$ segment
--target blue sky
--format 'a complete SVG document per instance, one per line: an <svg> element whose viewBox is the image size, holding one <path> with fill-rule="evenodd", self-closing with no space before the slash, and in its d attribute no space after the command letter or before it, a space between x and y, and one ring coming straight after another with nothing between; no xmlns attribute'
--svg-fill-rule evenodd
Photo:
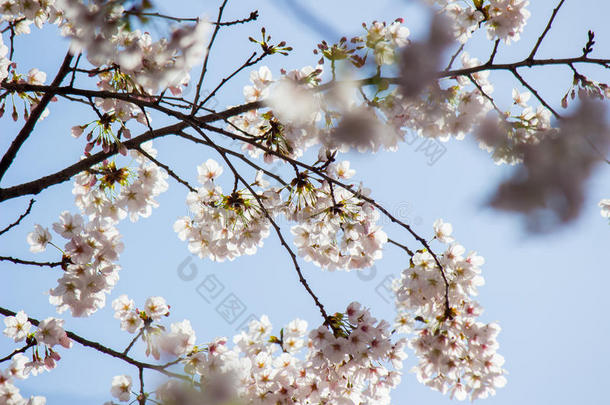
<svg viewBox="0 0 610 405"><path fill-rule="evenodd" d="M354 154L347 155L361 180L373 190L373 196L423 235L431 236L431 223L438 217L453 223L456 240L487 259L482 271L486 281L478 298L485 309L483 321L498 321L502 327L499 340L509 373L507 386L486 404L606 404L605 384L610 374L610 350L604 341L610 332L606 311L610 226L599 214L597 201L610 196L610 168L601 166L589 183L585 209L578 221L549 235L527 235L520 218L485 208L485 201L499 181L510 173L510 168L497 166L469 137L463 141L449 141L446 153L432 166L415 145L403 144L398 153ZM185 188L172 181L169 190L158 198L160 205L148 219L120 224L126 249L121 256L121 279L107 301L126 293L140 305L151 295L163 295L172 307L171 322L191 319L200 343L218 336L232 336L248 315L268 314L277 329L298 316L316 327L322 319L298 281L288 256L272 234L257 255L219 264L191 256L171 228L176 218L186 213ZM333 35L359 35L362 21L404 19L415 37L425 32L427 17L415 2L390 0L342 2L298 1L269 0L255 2L261 16L257 22L222 30L213 53L205 88L211 88L254 49L246 37L257 36L264 25L276 40L285 40L296 49L291 56L268 59L267 64L277 77L280 68L292 69L316 63L311 51L320 39L334 40ZM76 346L63 354L57 370L18 383L24 395L46 395L50 404L70 402L100 404L109 399L111 376L126 373L136 377L135 370L116 360ZM377 318L394 319L394 308L379 291L386 277L396 275L409 263L403 252L388 245L382 260L365 273L326 272L303 262L305 276L329 311L342 311L353 299L364 303ZM76 161L85 144L70 137L69 127L94 119L89 111L51 106L51 115L39 125L3 181L2 187L27 181ZM610 10L608 1L567 1L539 52L539 57L564 57L580 55L589 28L595 31L597 43L593 56L608 56L610 29L605 20ZM56 315L44 292L55 285L57 270L24 268L0 262L0 306L24 311L38 319ZM29 253L25 237L37 222L49 227L64 209L76 211L69 182L38 194L32 214L15 230L0 238L0 254L39 260L58 259L52 251L36 256ZM49 28L18 39L17 59L22 72L35 65L52 77L68 45ZM132 337L121 330L108 305L88 319L73 319L64 313L68 329L117 349L124 348ZM169 138L156 142L160 160L173 164L177 173L194 182L196 178L195 166L214 156L212 150L190 146ZM518 60L527 55L555 5L555 1L541 0L530 5L532 16L519 43L500 47L497 62ZM526 69L523 73L555 107L570 84L571 74L567 68ZM406 372L400 387L393 393L394 403L446 404L450 400L418 383L413 374ZM508 74L493 72L491 78L499 104L506 106L511 102L510 90L518 85ZM219 107L242 103L242 87L247 81L247 72L239 76L217 97ZM247 308L230 324L215 309L231 293ZM0 205L0 228L13 220L27 205L28 197L8 201ZM218 5L189 1L180 3L179 15L215 14ZM225 287L218 297L207 302L199 293L201 283L212 274ZM247 17L254 3L236 0L227 6L226 19ZM6 116L0 125L0 151L8 146L17 128ZM491 43L478 35L468 51L484 60L489 54ZM385 222L387 232L395 239L419 249L409 235ZM197 271L191 281L179 276L179 264L194 265ZM0 357L16 348L9 340L0 338ZM581 69L602 82L609 76L600 69ZM160 5L162 10L177 14L174 6ZM155 126L171 122L155 116ZM404 371L416 363L410 354ZM312 16L296 17L305 8ZM144 357L140 346L132 352ZM150 373L150 388L157 377Z"/></svg>

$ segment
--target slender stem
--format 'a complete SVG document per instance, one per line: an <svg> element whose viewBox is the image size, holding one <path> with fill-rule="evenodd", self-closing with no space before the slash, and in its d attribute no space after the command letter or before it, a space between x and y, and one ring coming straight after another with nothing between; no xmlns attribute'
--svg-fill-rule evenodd
<svg viewBox="0 0 610 405"><path fill-rule="evenodd" d="M223 0L219 10L215 28L209 43L206 49L206 54L202 68L197 85L191 113L192 116L196 113L202 85L207 71L207 66L213 44L220 29L221 25L219 24L222 18L223 12L228 0Z"/></svg>
<svg viewBox="0 0 610 405"><path fill-rule="evenodd" d="M317 296L313 291L304 277L297 259L296 255L285 239L280 229L256 192L243 178L236 169L226 154L221 148L217 147L203 131L193 124L192 128L202 136L211 147L215 149L227 164L235 177L239 179L255 198L260 206L263 213L274 229L279 239L281 244L289 254L299 278L299 282L303 285L306 290L313 299L315 304L319 309L321 314L325 321L326 325L332 328L333 323L331 321L323 305Z"/></svg>
<svg viewBox="0 0 610 405"><path fill-rule="evenodd" d="M29 343L19 349L14 350L12 353L2 358L0 358L0 363L12 359L16 354L23 353L28 349L34 345L33 343Z"/></svg>
<svg viewBox="0 0 610 405"><path fill-rule="evenodd" d="M408 255L412 257L414 254L415 253L406 246L394 240L390 239L388 239L388 243L390 243L406 251Z"/></svg>
<svg viewBox="0 0 610 405"><path fill-rule="evenodd" d="M538 39L534 47L526 60L533 60L538 49L546 35L549 31L554 20L559 10L565 1L566 0L561 0L557 6L553 11L551 16L547 23L547 24L543 32Z"/></svg>
<svg viewBox="0 0 610 405"><path fill-rule="evenodd" d="M18 225L21 221L25 217L30 214L32 207L36 200L32 199L31 199L27 208L25 212L19 216L19 217L15 222L8 225L7 227L0 231L0 235L1 235L7 232L12 228Z"/></svg>
<svg viewBox="0 0 610 405"><path fill-rule="evenodd" d="M33 108L25 124L17 135L0 161L0 181L11 165L19 150L32 132L36 124L49 103L53 98L55 94L51 91L45 93L41 98L37 105ZM73 56L69 51L65 57L59 70L50 87L57 87L63 80L70 71L70 66Z"/></svg>
<svg viewBox="0 0 610 405"><path fill-rule="evenodd" d="M18 258L10 257L0 256L0 261L9 261L15 264L20 264L38 266L43 267L47 266L53 268L53 267L57 267L62 265L62 262L40 262L24 260Z"/></svg>
<svg viewBox="0 0 610 405"><path fill-rule="evenodd" d="M541 103L545 107L558 119L562 119L562 116L548 104L532 86L527 82L524 79L518 72L516 68L511 69L511 71L516 78L520 81L522 85L529 89Z"/></svg>
<svg viewBox="0 0 610 405"><path fill-rule="evenodd" d="M66 330L66 333L69 338L83 346L91 348L97 351L121 360L136 367L154 370L167 376L181 379L186 381L190 381L189 377L166 370L167 365L158 365L142 362L134 359L124 354L103 345L99 343L80 336L73 332ZM16 313L0 306L0 314L7 316L15 316ZM34 318L29 317L28 320L35 326L39 325L40 321Z"/></svg>

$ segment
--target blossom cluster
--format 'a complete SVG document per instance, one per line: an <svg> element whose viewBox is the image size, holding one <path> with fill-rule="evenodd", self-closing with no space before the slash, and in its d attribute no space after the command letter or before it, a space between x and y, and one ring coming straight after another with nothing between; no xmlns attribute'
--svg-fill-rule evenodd
<svg viewBox="0 0 610 405"><path fill-rule="evenodd" d="M1 0L0 7L2 20L11 23L11 32L17 35L31 32L29 26L33 23L40 28L46 23L57 24L61 34L71 39L71 53L76 54L82 51L94 68L93 72L99 76L98 89L108 91L141 94L146 97L168 89L175 95L179 95L190 79L190 70L205 57L207 38L211 27L205 18L197 19L195 24L181 24L173 28L170 37L154 41L149 33L131 29L130 15L120 2L83 2L79 0L47 0L41 1ZM106 152L113 143L122 146L119 139L123 135L129 138L129 131L125 125L128 120L134 118L145 126L151 119L133 103L110 98L104 99L96 98L95 102L105 114L98 122L99 136L94 139L88 134L87 154L96 144L102 143ZM10 66L17 67L7 57L8 49L0 37L0 82L8 77ZM16 94L26 101L26 106L35 104L38 100L20 92ZM118 134L113 133L111 125L114 121L120 124ZM77 134L90 124L73 127L73 134ZM13 106L13 119L17 119L17 111ZM4 104L1 105L0 117L4 111Z"/></svg>
<svg viewBox="0 0 610 405"><path fill-rule="evenodd" d="M368 189L361 189L357 192L334 186L328 181L322 181L317 188L306 173L300 173L290 184L282 188L270 187L259 172L253 184L264 190L255 198L249 190L235 190L229 195L223 195L222 188L213 182L224 170L216 161L210 159L198 167L201 186L196 192L190 192L187 196L187 204L192 215L179 218L173 226L181 240L187 241L190 252L216 261L231 260L244 254L254 254L269 234L270 224L265 212L271 216L282 214L289 220L297 223L291 229L300 256L322 268L331 270L340 269L348 270L366 268L382 257L382 249L388 238L377 223L381 215L373 205L359 198L369 193ZM323 171L332 179L348 179L356 173L350 166L348 160L337 163L328 163Z"/></svg>
<svg viewBox="0 0 610 405"><path fill-rule="evenodd" d="M391 340L390 325L384 321L379 321L357 303L351 303L345 313L337 313L332 318L332 328L322 326L309 332L305 321L298 319L292 321L275 336L271 335L272 327L267 316L251 322L248 330L234 336L232 348L226 338L218 338L204 346L194 346L195 336L187 320L172 326L172 330L159 340L168 352L180 357L185 372L198 381L196 386L172 379L157 388L156 393L158 401L170 403L179 399L183 403L225 403L232 400L247 403L275 404L350 403L390 403L389 392L399 383L402 362L406 356L403 350L406 344L405 339ZM113 377L111 394L121 401L128 401L131 382L130 376L121 375Z"/></svg>
<svg viewBox="0 0 610 405"><path fill-rule="evenodd" d="M429 74L438 67L417 64L401 75L427 90L417 97L405 96L400 88L390 88L382 80L377 86L373 102L367 99L357 102L358 90L347 82L338 84L324 92L317 89L323 73L322 64L314 68L309 66L286 73L278 80L274 80L268 67L262 67L250 74L251 84L244 87L244 95L247 102L264 101L266 108L249 111L231 118L227 130L252 138L242 146L253 158L263 154L267 164L276 158L258 146L265 147L280 155L295 158L300 156L311 146L320 145L319 155L338 151L347 152L351 147L360 151L395 150L408 132L445 141L452 135L459 139L474 128L492 107L488 99L493 90L487 72L478 72L471 75L447 79L442 86L435 84ZM398 20L387 26L379 21L366 28L368 33L359 40L376 50L379 46L391 48L391 57L384 58L382 65L398 63L397 53L406 50L416 51L421 48L422 55L410 55L409 60L429 60L430 45L416 47L407 41L408 29ZM463 53L461 58L464 69L480 65L480 61ZM443 42L441 32L431 34L430 41ZM340 59L330 50L327 57ZM440 54L444 45L438 44Z"/></svg>
<svg viewBox="0 0 610 405"><path fill-rule="evenodd" d="M309 180L302 176L299 184L295 185L291 196L293 211L288 208L287 218L298 222L290 229L295 237L294 242L298 249L298 255L324 269L360 269L372 266L374 262L382 257L382 249L388 239L386 234L377 223L380 217L379 211L371 204L359 198L352 191L331 185L326 180L319 188L314 188ZM356 172L349 168L349 162L345 161L338 164L330 164L327 171L331 177L346 179ZM369 190L362 189L359 194L366 195Z"/></svg>
<svg viewBox="0 0 610 405"><path fill-rule="evenodd" d="M133 334L140 331L143 339L147 343L146 355L152 355L155 359L160 359L160 347L169 347L165 343L161 346L161 342L170 341L175 338L175 334L172 335L164 334L165 329L152 323L159 321L162 317L169 316L169 307L163 297L155 296L149 297L146 301L143 310L136 309L134 300L129 299L127 295L123 294L112 302L112 306L115 311L114 317L121 321L121 329ZM178 326L172 325L172 334ZM195 338L193 333L192 341ZM180 352L178 355L185 354Z"/></svg>
<svg viewBox="0 0 610 405"><path fill-rule="evenodd" d="M476 0L471 3L454 0L430 0L430 2L439 4L444 12L453 20L455 38L462 43L466 42L482 23L487 29L487 35L490 40L500 39L509 45L513 41L518 41L525 25L531 14L526 8L529 4L529 0Z"/></svg>
<svg viewBox="0 0 610 405"><path fill-rule="evenodd" d="M0 3L0 9L2 13L1 19L12 23L16 35L25 34L30 33L30 26L33 22L38 28L42 28L43 24L47 23L58 23L61 19L62 15L62 11L58 6L54 0L35 1L13 0L2 0Z"/></svg>
<svg viewBox="0 0 610 405"><path fill-rule="evenodd" d="M63 249L62 266L64 272L58 280L58 285L49 292L49 299L60 313L69 308L75 317L88 316L105 305L105 297L118 281L120 266L116 263L124 247L116 224L128 215L132 221L136 221L141 217L148 217L156 203L154 198L167 189L166 174L139 152L134 152L133 157L139 165L136 172L131 177L128 168L117 169L114 162L106 162L88 172L83 172L76 176L73 191L76 203L85 217L65 211L60 215L60 221L53 224L54 231L67 240ZM32 252L43 252L53 238L47 228L37 225L27 238ZM148 144L141 147L151 156L156 156L156 151ZM117 193L117 185L122 187Z"/></svg>
<svg viewBox="0 0 610 405"><path fill-rule="evenodd" d="M273 213L274 208L278 203L278 192L272 188L264 191L255 197L248 189L234 190L229 194L223 194L222 188L214 183L214 179L218 178L224 169L215 161L210 159L198 167L198 179L202 186L187 195L186 202L193 217L185 216L177 220L173 226L180 239L188 241L188 250L202 258L207 257L216 261L232 260L237 257L246 254L251 255L255 253L269 234L270 223L263 210ZM260 206L258 199L264 202L264 209Z"/></svg>
<svg viewBox="0 0 610 405"><path fill-rule="evenodd" d="M12 356L10 365L5 369L0 371L0 405L44 405L46 401L45 397L33 396L28 399L22 397L18 388L13 383L15 379L22 380L26 379L31 375L37 375L45 370L49 371L54 368L61 357L52 347L60 345L66 348L71 348L71 341L63 328L64 321L60 319L51 317L41 321L35 331L30 332L32 325L24 311L20 311L14 316L9 316L4 319L5 327L3 333L17 343L25 340L27 344L26 348L33 347L31 361L25 354L17 353Z"/></svg>
<svg viewBox="0 0 610 405"><path fill-rule="evenodd" d="M505 359L496 352L499 346L496 339L501 327L494 323L484 324L477 319L483 311L481 307L472 297L477 295L477 288L484 284L480 267L485 260L473 252L466 254L464 247L453 241L451 225L439 220L435 222L435 239L447 245L445 252L437 257L442 270L430 252L422 250L415 253L408 268L403 271L401 279L396 283L396 304L398 312L396 327L399 332L414 334L408 343L419 359L419 363L414 369L419 381L443 393L448 393L461 401L469 396L472 400L495 395L495 389L504 386L506 381L502 367Z"/></svg>
<svg viewBox="0 0 610 405"><path fill-rule="evenodd" d="M283 156L295 158L302 156L305 150L318 142L315 123L320 119L319 108L319 96L312 91L320 81L319 77L322 73L322 66L313 67L307 66L299 70L294 70L285 74L278 80L273 80L271 71L265 65L256 71L251 72L250 77L251 84L244 87L243 91L246 102L264 101L275 109L269 111L253 110L230 118L228 130L240 135L246 135L253 139L253 143L244 143L242 149L252 157L258 157L262 154L266 163L272 163L277 157L257 147L257 143ZM288 96L291 102L286 102Z"/></svg>
<svg viewBox="0 0 610 405"><path fill-rule="evenodd" d="M152 214L152 208L156 208L158 204L155 198L169 188L166 180L168 176L166 172L148 159L144 154L134 150L131 155L137 165L135 170L126 167L117 168L115 162L104 162L88 171L82 172L75 177L73 192L75 196L75 202L82 212L91 219L106 219L113 223L117 223L128 215L131 221L136 222L140 217L147 218ZM139 148L153 158L157 157L157 152L152 146L152 141L143 143Z"/></svg>
<svg viewBox="0 0 610 405"><path fill-rule="evenodd" d="M145 94L154 94L160 89L182 85L188 82L190 69L205 55L207 35L210 26L205 19L200 19L196 24L179 26L174 29L169 39L162 38L158 41L153 41L151 35L137 30L131 31L126 28L125 20L128 16L120 3L93 2L85 4L77 0L56 0L63 13L62 31L64 35L72 38L72 50L76 51L86 50L88 61L96 67L118 65L123 73L128 74Z"/></svg>

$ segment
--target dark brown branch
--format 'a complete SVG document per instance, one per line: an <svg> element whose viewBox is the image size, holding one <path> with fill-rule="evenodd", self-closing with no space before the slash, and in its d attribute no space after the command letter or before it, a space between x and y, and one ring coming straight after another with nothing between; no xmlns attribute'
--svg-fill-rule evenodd
<svg viewBox="0 0 610 405"><path fill-rule="evenodd" d="M527 59L528 60L533 60L538 49L546 35L549 31L554 20L559 10L562 6L565 0L561 0L557 6L553 11L551 16L543 32L539 38L538 39L535 45Z"/></svg>
<svg viewBox="0 0 610 405"><path fill-rule="evenodd" d="M143 371L143 367L138 367L138 373L140 385L140 392L137 398L138 402L139 405L145 405L146 403L146 395L144 391L144 382Z"/></svg>
<svg viewBox="0 0 610 405"><path fill-rule="evenodd" d="M49 103L55 95L51 90L42 96L39 103L32 110L28 119L13 141L0 161L0 181L12 163L22 145L23 145L33 130L37 122ZM59 70L50 87L55 87L59 86L65 77L70 71L70 66L73 56L69 51L65 57Z"/></svg>
<svg viewBox="0 0 610 405"><path fill-rule="evenodd" d="M138 361L130 357L96 342L82 337L73 332L66 330L66 333L69 338L83 346L91 348L97 351L126 362L126 363L131 364L139 368L151 369L170 377L178 378L186 381L190 381L188 377L166 370L167 365L157 365ZM14 316L17 314L10 310L0 307L0 314L7 316ZM40 322L37 319L29 317L28 319L34 326L38 326Z"/></svg>
<svg viewBox="0 0 610 405"><path fill-rule="evenodd" d="M44 267L52 267L50 268L61 266L63 262L40 262L24 260L12 257L8 257L0 256L0 261L9 261L15 264L20 264L37 266Z"/></svg>
<svg viewBox="0 0 610 405"><path fill-rule="evenodd" d="M412 257L414 254L414 252L409 249L406 245L401 244L398 242L388 238L388 243L390 243L406 251L408 255Z"/></svg>
<svg viewBox="0 0 610 405"><path fill-rule="evenodd" d="M264 53L254 60L252 59L256 56L256 52L253 52L249 58L238 68L234 71L228 76L222 79L215 89L200 103L195 112L195 115L202 106L216 94L218 90L232 78L241 71L247 67L252 66L260 61L269 54Z"/></svg>
<svg viewBox="0 0 610 405"><path fill-rule="evenodd" d="M68 180L73 176L110 157L118 153L118 149L116 147L107 153L102 151L83 159L78 162L59 171L33 181L4 189L0 189L0 202L20 196L39 193L43 190L53 185L61 183ZM142 143L147 141L178 132L186 126L184 122L156 129L153 133L146 132L122 144L128 149L134 149Z"/></svg>
<svg viewBox="0 0 610 405"><path fill-rule="evenodd" d="M518 72L516 68L511 69L511 71L516 78L520 81L522 85L529 89L541 103L545 107L558 119L562 119L562 116L548 104L532 86L524 80L524 79Z"/></svg>
<svg viewBox="0 0 610 405"><path fill-rule="evenodd" d="M328 182L333 183L349 191L356 197L370 203L377 208L393 222L399 225L409 232L419 243L423 245L432 256L440 271L445 284L445 317L449 319L453 317L448 298L449 283L446 277L445 271L438 258L425 239L420 236L413 230L411 226L401 221L394 216L386 209L372 198L362 195L358 190L354 190L351 186L341 182L329 176L312 166L281 154L276 151L259 144L250 138L238 135L206 124L202 124L202 128L224 135L232 139L242 141L250 144L295 166L299 166L308 170L316 174Z"/></svg>
<svg viewBox="0 0 610 405"><path fill-rule="evenodd" d="M491 54L487 62L486 61L486 65L491 65L493 62L497 53L498 47L499 47L500 39L497 39L494 44L494 46Z"/></svg>
<svg viewBox="0 0 610 405"><path fill-rule="evenodd" d="M470 80L484 97L489 100L493 107L496 111L501 117L505 117L503 113L496 104L493 98L485 92L478 82L476 82L476 81L472 75L468 75L469 80Z"/></svg>
<svg viewBox="0 0 610 405"><path fill-rule="evenodd" d="M191 115L196 114L202 85L207 71L207 66L209 59L212 47L214 43L221 26L220 24L224 10L228 0L223 0L219 10L215 28L210 40L206 49L206 56L205 56L202 68L196 88Z"/></svg>
<svg viewBox="0 0 610 405"><path fill-rule="evenodd" d="M33 343L29 343L22 347L22 348L14 350L12 353L2 358L0 358L0 363L1 363L5 361L11 360L16 354L23 353L28 349L34 345Z"/></svg>
<svg viewBox="0 0 610 405"><path fill-rule="evenodd" d="M445 67L445 71L449 71L452 67L456 59L463 50L465 46L465 44L461 44L461 45L457 50L452 56L446 68Z"/></svg>
<svg viewBox="0 0 610 405"><path fill-rule="evenodd" d="M200 22L200 17L192 18L188 18L176 17L170 16L155 12L142 12L126 11L125 14L148 17L156 17L173 21L180 22ZM256 10L251 12L249 16L241 19L231 21L221 22L210 22L210 24L224 26L228 26L246 23L248 22L255 21L258 17L258 11Z"/></svg>
<svg viewBox="0 0 610 405"><path fill-rule="evenodd" d="M248 165L257 170L261 171L266 175L274 179L283 186L287 186L287 183L279 176L269 171L257 164L252 161L242 154L229 149L223 148L219 146L225 153L229 154L238 158ZM201 144L208 146L212 146L208 142L202 139L196 138L184 132L180 132L178 135L193 142Z"/></svg>
<svg viewBox="0 0 610 405"><path fill-rule="evenodd" d="M200 129L196 126L191 127L202 136L208 144L218 152L229 167L235 177L239 179L255 198L260 206L263 213L273 227L279 239L281 244L289 254L299 278L299 282L303 285L306 290L313 299L315 304L319 309L322 316L327 326L333 328L333 324L330 319L323 305L311 288L303 275L295 253L284 238L280 228L275 221L264 205L261 199L249 184L238 172L224 151L212 142L208 136Z"/></svg>
<svg viewBox="0 0 610 405"><path fill-rule="evenodd" d="M0 231L0 235L1 235L7 232L12 228L18 225L21 221L25 217L30 214L32 207L36 200L32 199L31 199L27 208L25 212L19 216L19 218L13 223L12 223L2 230Z"/></svg>
<svg viewBox="0 0 610 405"><path fill-rule="evenodd" d="M142 149L139 145L135 149L156 165L162 168L173 178L178 182L182 184L188 188L192 193L198 191L193 187L186 181L181 178L168 166L162 163Z"/></svg>
<svg viewBox="0 0 610 405"><path fill-rule="evenodd" d="M137 341L143 334L145 330L145 327L142 327L139 331L137 335L133 338L126 348L122 353L123 355L127 355L131 349Z"/></svg>

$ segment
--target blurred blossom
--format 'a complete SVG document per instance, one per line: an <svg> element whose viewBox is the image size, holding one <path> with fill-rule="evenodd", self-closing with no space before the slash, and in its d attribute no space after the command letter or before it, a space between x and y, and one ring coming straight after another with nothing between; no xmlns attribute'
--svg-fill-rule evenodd
<svg viewBox="0 0 610 405"><path fill-rule="evenodd" d="M559 131L547 137L537 144L525 144L515 147L523 154L523 164L517 167L510 178L501 184L489 204L496 208L509 211L516 211L525 214L528 228L535 231L549 230L554 225L570 222L577 217L584 202L585 185L594 168L608 151L609 141L608 127L605 118L606 111L601 103L585 98L573 115L561 120Z"/></svg>
<svg viewBox="0 0 610 405"><path fill-rule="evenodd" d="M300 85L293 80L286 78L278 82L274 88L268 101L268 105L274 112L277 118L283 123L289 123L298 126L308 124L314 120L319 109L318 103L312 90L306 86Z"/></svg>
<svg viewBox="0 0 610 405"><path fill-rule="evenodd" d="M374 110L366 106L362 106L351 111L346 111L338 125L330 133L330 138L327 147L332 149L339 148L352 147L362 152L369 150L376 151L382 146L387 147L395 146L398 140L402 139L402 135L383 123L377 116Z"/></svg>
<svg viewBox="0 0 610 405"><path fill-rule="evenodd" d="M447 19L441 16L437 15L432 22L428 37L425 42L413 42L402 50L400 65L400 81L399 85L402 93L405 97L415 97L421 93L424 89L436 79L436 72L440 71L440 66L445 49L452 44L452 36L448 29L449 25Z"/></svg>

